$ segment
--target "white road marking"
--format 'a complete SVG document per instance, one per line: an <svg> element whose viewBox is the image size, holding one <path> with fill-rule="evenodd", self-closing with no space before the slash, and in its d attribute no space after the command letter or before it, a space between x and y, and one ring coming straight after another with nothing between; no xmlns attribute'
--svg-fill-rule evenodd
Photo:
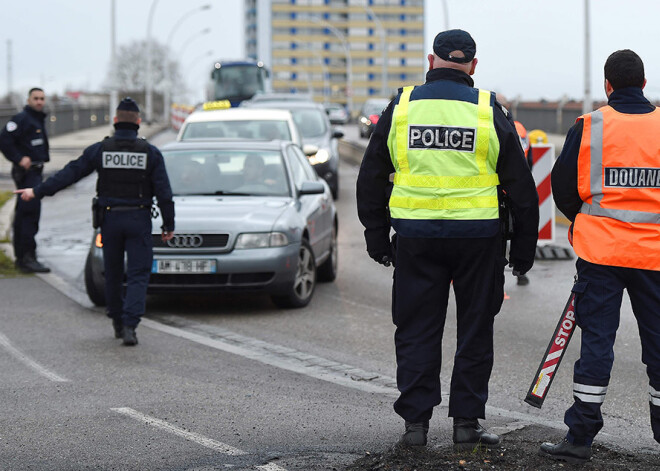
<svg viewBox="0 0 660 471"><path fill-rule="evenodd" d="M246 455L247 453L241 450L193 432L186 431L167 422L141 413L131 408L124 407L122 408L112 408L111 410L120 414L126 415L138 421L181 437L199 444L203 446L227 455L233 456Z"/></svg>
<svg viewBox="0 0 660 471"><path fill-rule="evenodd" d="M50 380L56 382L69 382L69 380L49 370L33 360L25 354L12 345L8 338L4 334L0 333L0 346L4 347L7 351L20 361L36 371L36 372Z"/></svg>
<svg viewBox="0 0 660 471"><path fill-rule="evenodd" d="M269 464L258 466L255 467L258 469L264 471L284 471L285 469L273 463L267 463Z"/></svg>

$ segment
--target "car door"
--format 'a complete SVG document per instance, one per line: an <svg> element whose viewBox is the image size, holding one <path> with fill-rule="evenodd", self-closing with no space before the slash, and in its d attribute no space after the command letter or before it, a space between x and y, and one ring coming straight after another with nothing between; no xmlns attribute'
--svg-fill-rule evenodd
<svg viewBox="0 0 660 471"><path fill-rule="evenodd" d="M317 258L329 250L331 241L332 213L331 209L332 199L329 189L325 186L324 194L302 195L298 197L300 212L306 223L310 239L310 244ZM300 189L303 181L320 181L314 170L309 163L306 156L298 146L290 145L287 149L287 155L293 178L296 191Z"/></svg>

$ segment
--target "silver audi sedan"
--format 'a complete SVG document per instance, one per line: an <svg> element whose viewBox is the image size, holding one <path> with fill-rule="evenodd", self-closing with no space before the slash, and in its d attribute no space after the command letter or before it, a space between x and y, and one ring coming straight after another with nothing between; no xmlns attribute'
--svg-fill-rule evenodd
<svg viewBox="0 0 660 471"><path fill-rule="evenodd" d="M299 146L285 141L180 141L161 147L174 195L176 219L176 236L165 244L160 238L161 218L153 219L153 234L154 258L148 292L152 293L167 292L220 292L230 290L253 291L269 294L277 307L294 308L306 306L312 298L317 281L334 281L337 273L337 216L331 192L326 182L318 176ZM92 242L85 269L85 285L90 299L97 305L105 305L101 235L97 233Z"/></svg>

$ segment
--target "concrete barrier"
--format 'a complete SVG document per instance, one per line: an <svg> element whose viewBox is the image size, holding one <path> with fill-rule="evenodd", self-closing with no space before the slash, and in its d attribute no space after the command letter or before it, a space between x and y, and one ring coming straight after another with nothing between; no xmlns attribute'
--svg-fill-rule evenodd
<svg viewBox="0 0 660 471"><path fill-rule="evenodd" d="M363 144L342 139L338 143L338 150L341 158L346 161L352 164L360 166L366 148Z"/></svg>

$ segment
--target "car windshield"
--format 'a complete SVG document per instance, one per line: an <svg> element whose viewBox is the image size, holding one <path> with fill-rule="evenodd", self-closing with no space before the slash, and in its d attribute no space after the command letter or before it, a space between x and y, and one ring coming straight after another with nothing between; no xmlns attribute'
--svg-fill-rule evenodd
<svg viewBox="0 0 660 471"><path fill-rule="evenodd" d="M256 120L237 120L233 121L227 120L219 121L197 122L191 122L187 123L182 134L182 140L195 139L224 138L243 139L260 139L271 140L276 139L288 141L292 140L288 122L284 120Z"/></svg>
<svg viewBox="0 0 660 471"><path fill-rule="evenodd" d="M191 195L243 195L266 196L286 196L290 193L288 180L281 153L277 151L267 150L260 151L252 150L188 150L184 151L163 151L165 163L174 196Z"/></svg>
<svg viewBox="0 0 660 471"><path fill-rule="evenodd" d="M324 113L320 110L313 108L308 109L291 109L294 121L298 127L303 138L310 138L322 136L327 132L327 128Z"/></svg>

